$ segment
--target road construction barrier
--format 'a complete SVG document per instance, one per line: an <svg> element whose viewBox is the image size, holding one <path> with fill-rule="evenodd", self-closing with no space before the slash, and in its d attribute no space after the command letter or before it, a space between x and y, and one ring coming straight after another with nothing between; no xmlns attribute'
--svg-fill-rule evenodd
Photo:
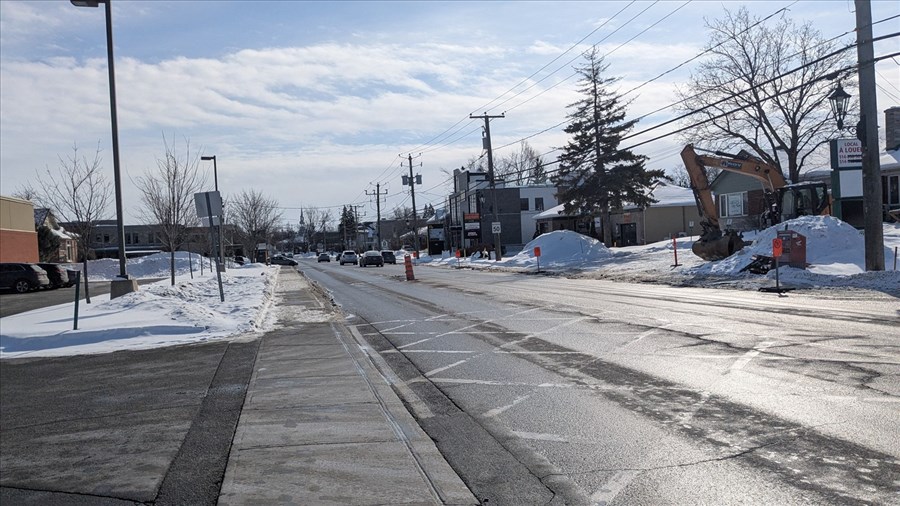
<svg viewBox="0 0 900 506"><path fill-rule="evenodd" d="M405 255L404 259L406 278L407 281L415 280L412 263L411 256L409 255Z"/></svg>

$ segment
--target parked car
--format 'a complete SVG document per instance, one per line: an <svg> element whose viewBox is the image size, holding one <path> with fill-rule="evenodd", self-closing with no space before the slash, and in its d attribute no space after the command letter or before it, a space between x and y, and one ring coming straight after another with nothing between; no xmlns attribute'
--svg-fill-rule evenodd
<svg viewBox="0 0 900 506"><path fill-rule="evenodd" d="M242 266L250 262L248 258L243 256L235 256L233 260L237 264L241 266Z"/></svg>
<svg viewBox="0 0 900 506"><path fill-rule="evenodd" d="M11 289L19 293L23 293L43 287L49 287L51 283L47 274L42 268L35 264L25 263L0 263L0 288L5 289Z"/></svg>
<svg viewBox="0 0 900 506"><path fill-rule="evenodd" d="M37 265L46 272L49 279L51 288L57 288L71 286L69 279L69 275L66 268L62 264L48 263L38 263ZM74 277L72 282L74 285Z"/></svg>
<svg viewBox="0 0 900 506"><path fill-rule="evenodd" d="M288 258L284 256L279 255L275 255L270 259L270 263L278 265L283 265L294 266L298 265L297 261L293 260L292 258Z"/></svg>
<svg viewBox="0 0 900 506"><path fill-rule="evenodd" d="M384 259L379 251L367 251L362 255L360 256L358 262L360 267L365 267L371 265L375 265L379 267L384 267Z"/></svg>
<svg viewBox="0 0 900 506"><path fill-rule="evenodd" d="M346 263L355 264L358 262L358 258L355 252L351 250L346 250L339 256L339 262L342 266Z"/></svg>
<svg viewBox="0 0 900 506"><path fill-rule="evenodd" d="M385 264L397 264L395 253L389 250L382 250L381 255L383 258Z"/></svg>
<svg viewBox="0 0 900 506"><path fill-rule="evenodd" d="M318 255L318 262L330 262L331 260L331 256L327 253L322 253Z"/></svg>

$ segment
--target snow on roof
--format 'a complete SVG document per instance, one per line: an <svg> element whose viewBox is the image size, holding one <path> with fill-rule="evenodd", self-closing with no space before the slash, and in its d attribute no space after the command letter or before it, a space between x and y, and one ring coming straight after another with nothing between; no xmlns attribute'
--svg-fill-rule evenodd
<svg viewBox="0 0 900 506"><path fill-rule="evenodd" d="M894 150L890 151L885 151L881 152L880 157L880 165L882 170L889 169L895 169L900 168L900 150Z"/></svg>

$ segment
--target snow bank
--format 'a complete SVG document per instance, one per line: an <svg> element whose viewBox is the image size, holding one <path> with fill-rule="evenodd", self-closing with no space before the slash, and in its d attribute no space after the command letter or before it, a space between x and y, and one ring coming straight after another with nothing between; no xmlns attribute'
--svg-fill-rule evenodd
<svg viewBox="0 0 900 506"><path fill-rule="evenodd" d="M542 267L562 267L596 263L609 258L612 254L604 244L592 238L572 231L561 230L543 234L526 244L522 251L503 263L525 267L536 265L536 260L534 256L534 248L539 247L541 251L540 263Z"/></svg>

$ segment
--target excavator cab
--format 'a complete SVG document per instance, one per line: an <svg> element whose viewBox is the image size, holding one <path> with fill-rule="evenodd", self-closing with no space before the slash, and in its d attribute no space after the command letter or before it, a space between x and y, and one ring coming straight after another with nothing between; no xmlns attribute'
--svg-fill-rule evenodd
<svg viewBox="0 0 900 506"><path fill-rule="evenodd" d="M825 183L801 183L783 187L777 189L778 197L778 218L780 222L789 220L801 216L815 216L825 214L830 214L830 200Z"/></svg>

